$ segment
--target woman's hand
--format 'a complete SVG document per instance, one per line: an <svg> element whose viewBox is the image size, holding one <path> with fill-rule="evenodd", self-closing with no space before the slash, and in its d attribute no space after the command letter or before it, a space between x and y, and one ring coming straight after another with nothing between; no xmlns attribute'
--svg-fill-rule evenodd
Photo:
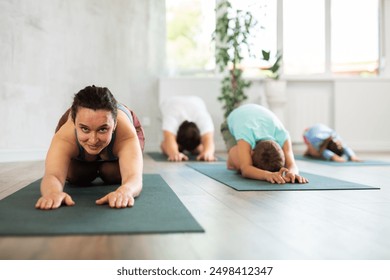
<svg viewBox="0 0 390 280"><path fill-rule="evenodd" d="M64 192L53 192L39 198L35 206L35 208L45 210L56 209L60 207L62 203L63 203L68 206L72 206L76 203L72 200L71 196Z"/></svg>
<svg viewBox="0 0 390 280"><path fill-rule="evenodd" d="M122 186L115 191L109 193L103 197L97 200L96 199L96 204L100 205L107 204L112 208L121 208L132 207L136 201L130 191L126 190L126 188Z"/></svg>

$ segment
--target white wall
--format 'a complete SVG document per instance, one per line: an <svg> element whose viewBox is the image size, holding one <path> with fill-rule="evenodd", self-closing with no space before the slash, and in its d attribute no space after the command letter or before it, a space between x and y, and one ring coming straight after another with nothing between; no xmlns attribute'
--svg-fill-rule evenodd
<svg viewBox="0 0 390 280"><path fill-rule="evenodd" d="M323 123L331 127L334 127L333 111L333 83L329 80L296 81L290 80L287 84L287 103L285 107L285 114L288 118L285 118L285 127L289 130L293 143L298 144L303 143L302 132L308 127L316 123Z"/></svg>
<svg viewBox="0 0 390 280"><path fill-rule="evenodd" d="M335 102L334 106L335 126L335 130L344 132L341 135L343 139L356 149L372 151L390 151L390 126L387 121L390 120L390 80L360 80L358 81L337 81L335 84Z"/></svg>
<svg viewBox="0 0 390 280"><path fill-rule="evenodd" d="M70 106L74 93L88 85L106 86L111 90L118 100L130 106L142 119L146 116L152 116L157 105L158 77L164 68L165 38L165 1L142 0L86 0L74 1L52 0L0 0L0 118L3 122L0 137L0 161L35 159L42 159L47 151L56 123L66 108ZM145 129L150 138L155 136L157 128L153 122Z"/></svg>

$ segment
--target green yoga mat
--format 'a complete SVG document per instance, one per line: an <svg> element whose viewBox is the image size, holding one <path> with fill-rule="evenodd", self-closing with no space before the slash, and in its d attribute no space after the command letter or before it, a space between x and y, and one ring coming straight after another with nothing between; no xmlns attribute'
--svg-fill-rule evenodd
<svg viewBox="0 0 390 280"><path fill-rule="evenodd" d="M106 205L96 205L95 200L116 189L119 186L98 184L86 187L78 187L69 185L65 186L66 191L71 195L76 204L72 206L63 206L54 210L40 210L33 208L39 196L40 179L0 201L0 235L14 236L49 235L73 235L120 234L161 233L204 232L202 228L159 174L144 174L143 189L141 194L136 200L133 208L113 209Z"/></svg>
<svg viewBox="0 0 390 280"><path fill-rule="evenodd" d="M232 188L239 191L282 191L315 190L355 190L380 189L380 188L349 182L309 173L301 172L300 174L309 180L309 183L305 184L289 184L291 183L283 184L272 184L265 181L253 180L244 178L235 171L229 170L227 169L225 164L216 163L207 165L196 163L189 163L186 165L207 176Z"/></svg>
<svg viewBox="0 0 390 280"><path fill-rule="evenodd" d="M160 162L168 162L167 156L164 154L160 152L147 152L148 155L154 160ZM189 155L187 153L188 158L188 161L197 161L196 159L197 155ZM217 161L223 161L225 160L217 156Z"/></svg>
<svg viewBox="0 0 390 280"><path fill-rule="evenodd" d="M299 155L294 155L295 160L300 160L308 162L316 163L321 164L332 166L377 166L390 165L390 162L375 160L365 160L361 162L351 162L353 161L339 162L329 161L321 159L317 159L309 156Z"/></svg>

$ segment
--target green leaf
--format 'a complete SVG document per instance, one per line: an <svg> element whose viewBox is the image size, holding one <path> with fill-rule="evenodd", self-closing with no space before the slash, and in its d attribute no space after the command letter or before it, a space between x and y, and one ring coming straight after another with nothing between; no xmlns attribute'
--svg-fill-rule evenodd
<svg viewBox="0 0 390 280"><path fill-rule="evenodd" d="M268 52L264 50L262 50L262 52L263 60L268 61L269 61L270 57L270 51Z"/></svg>

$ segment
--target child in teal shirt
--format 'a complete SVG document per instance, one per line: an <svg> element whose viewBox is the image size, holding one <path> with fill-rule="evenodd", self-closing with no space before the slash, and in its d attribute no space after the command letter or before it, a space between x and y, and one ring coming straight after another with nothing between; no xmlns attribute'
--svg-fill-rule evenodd
<svg viewBox="0 0 390 280"><path fill-rule="evenodd" d="M242 176L248 178L268 181L268 182L281 184L289 182L308 183L307 179L299 175L299 172L294 159L290 137L288 132L280 121L271 111L264 107L256 104L245 104L232 111L229 115L226 123L222 124L221 129L228 151L228 156L227 165L228 169L238 170Z"/></svg>

